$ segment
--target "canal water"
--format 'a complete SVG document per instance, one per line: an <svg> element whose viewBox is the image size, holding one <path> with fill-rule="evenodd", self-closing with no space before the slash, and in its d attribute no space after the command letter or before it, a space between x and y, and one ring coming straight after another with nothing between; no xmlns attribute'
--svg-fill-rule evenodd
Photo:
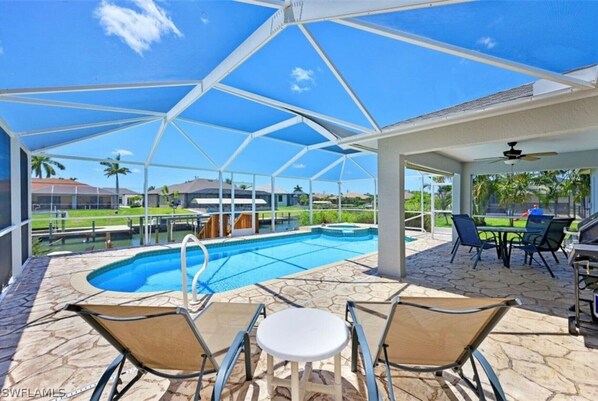
<svg viewBox="0 0 598 401"><path fill-rule="evenodd" d="M69 237L63 241L55 241L51 246L47 240L41 240L38 244L34 244L33 250L35 255L44 255L49 253L69 251L70 252L81 252L98 250L102 250L107 248L104 237L98 235L95 242L83 237ZM141 243L139 234L133 234L132 238L127 234L111 234L111 248L115 249L135 246L139 246ZM276 232L293 231L299 227L299 220L291 220L276 224ZM174 243L181 242L185 235L193 232L190 230L181 230L179 231L174 231ZM167 232L159 232L157 244L167 244ZM271 225L261 223L259 229L259 233L267 233L271 232ZM149 245L156 244L156 234L152 231L150 237Z"/></svg>

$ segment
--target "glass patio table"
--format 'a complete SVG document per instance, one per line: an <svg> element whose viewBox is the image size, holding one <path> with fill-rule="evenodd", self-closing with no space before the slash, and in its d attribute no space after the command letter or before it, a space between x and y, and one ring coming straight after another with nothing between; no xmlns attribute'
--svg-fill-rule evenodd
<svg viewBox="0 0 598 401"><path fill-rule="evenodd" d="M508 250L508 234L515 234L522 235L530 233L539 233L542 231L536 228L516 227L497 226L499 227L489 226L478 226L477 229L480 232L489 232L497 234L499 254L502 260L505 267L510 268L510 256Z"/></svg>

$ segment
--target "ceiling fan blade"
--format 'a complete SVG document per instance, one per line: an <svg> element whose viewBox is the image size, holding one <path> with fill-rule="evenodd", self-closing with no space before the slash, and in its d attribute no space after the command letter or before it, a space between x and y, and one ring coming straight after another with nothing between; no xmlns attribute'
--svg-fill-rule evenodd
<svg viewBox="0 0 598 401"><path fill-rule="evenodd" d="M537 157L533 155L529 154L528 155L524 155L518 159L529 161L535 161L540 160L540 157Z"/></svg>
<svg viewBox="0 0 598 401"><path fill-rule="evenodd" d="M506 158L495 158L494 160L490 160L489 159L488 164L492 164L507 160L510 160Z"/></svg>
<svg viewBox="0 0 598 401"><path fill-rule="evenodd" d="M555 156L559 154L556 152L539 152L537 153L529 153L521 156L543 157L548 156Z"/></svg>
<svg viewBox="0 0 598 401"><path fill-rule="evenodd" d="M486 158L474 159L474 161L500 161L504 159L504 157L488 157L490 158Z"/></svg>

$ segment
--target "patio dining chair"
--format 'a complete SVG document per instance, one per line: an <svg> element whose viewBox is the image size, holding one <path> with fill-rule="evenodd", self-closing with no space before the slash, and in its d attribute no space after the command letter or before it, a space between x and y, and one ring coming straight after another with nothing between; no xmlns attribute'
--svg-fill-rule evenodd
<svg viewBox="0 0 598 401"><path fill-rule="evenodd" d="M247 381L252 379L249 336L260 314L265 315L264 304L236 303L212 303L194 319L185 308L164 307L66 304L65 310L75 312L89 324L119 352L118 356L108 367L99 380L91 397L91 401L99 401L104 389L115 372L116 374L107 399L117 401L147 372L163 378L176 379L187 379L194 378L198 380L194 400L197 401L202 387L202 379L204 374L216 373L216 381L212 395L212 401L219 401L224 387L241 352L245 353L245 373ZM119 389L121 373L126 360L138 369L136 375L123 388Z"/></svg>
<svg viewBox="0 0 598 401"><path fill-rule="evenodd" d="M470 249L475 248L476 252L472 257L474 260L474 270L481 259L482 252L486 249L497 248L497 243L494 237L491 238L481 239L474 221L469 215L463 214L454 214L451 217L458 236L451 252L451 257L450 262L452 264L459 248L461 245L470 247Z"/></svg>
<svg viewBox="0 0 598 401"><path fill-rule="evenodd" d="M552 255L556 263L560 263L556 254L560 249L567 259L567 253L563 246L563 242L566 235L565 230L569 228L574 219L575 218L553 218L547 230L547 234L544 242L538 245L537 248L538 253L545 252L551 252ZM530 262L531 264L531 257Z"/></svg>
<svg viewBox="0 0 598 401"><path fill-rule="evenodd" d="M382 399L376 384L373 367L380 363L385 365L389 399L395 399L392 381L391 367L414 372L432 372L441 377L444 370L453 369L476 394L480 400L485 400L485 395L482 387L479 368L485 372L494 393L496 401L506 401L506 397L498 378L488 362L478 349L479 346L511 307L520 305L519 299L473 298L396 297L393 301L383 302L359 302L347 301L346 319L350 314L352 325L352 352L351 367L353 372L357 372L357 360L360 350L366 375L366 382L369 401L377 401ZM473 371L473 378L467 377L463 371L464 366L469 363Z"/></svg>
<svg viewBox="0 0 598 401"><path fill-rule="evenodd" d="M545 244L549 227L553 219L553 216L547 215L529 215L527 219L526 228L531 230L520 236L513 237L509 242L508 251L508 258L510 259L513 248L523 250L525 254L524 257L524 263L528 263L528 256L531 262L535 260L534 253L537 253L540 258L552 277L555 278L555 276L544 257L539 250L539 247Z"/></svg>

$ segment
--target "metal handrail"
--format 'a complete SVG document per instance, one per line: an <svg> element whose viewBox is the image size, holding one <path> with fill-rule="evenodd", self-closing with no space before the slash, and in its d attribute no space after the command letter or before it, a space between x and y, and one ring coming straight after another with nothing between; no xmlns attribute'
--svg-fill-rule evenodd
<svg viewBox="0 0 598 401"><path fill-rule="evenodd" d="M189 241L193 241L197 245L198 245L203 252L204 256L204 262L202 266L195 275L192 282L192 302L197 304L197 284L199 277L207 267L209 260L208 250L200 241L197 237L192 234L187 234L182 241L181 250L181 259L182 281L183 307L188 308L187 278L187 269L186 252Z"/></svg>

